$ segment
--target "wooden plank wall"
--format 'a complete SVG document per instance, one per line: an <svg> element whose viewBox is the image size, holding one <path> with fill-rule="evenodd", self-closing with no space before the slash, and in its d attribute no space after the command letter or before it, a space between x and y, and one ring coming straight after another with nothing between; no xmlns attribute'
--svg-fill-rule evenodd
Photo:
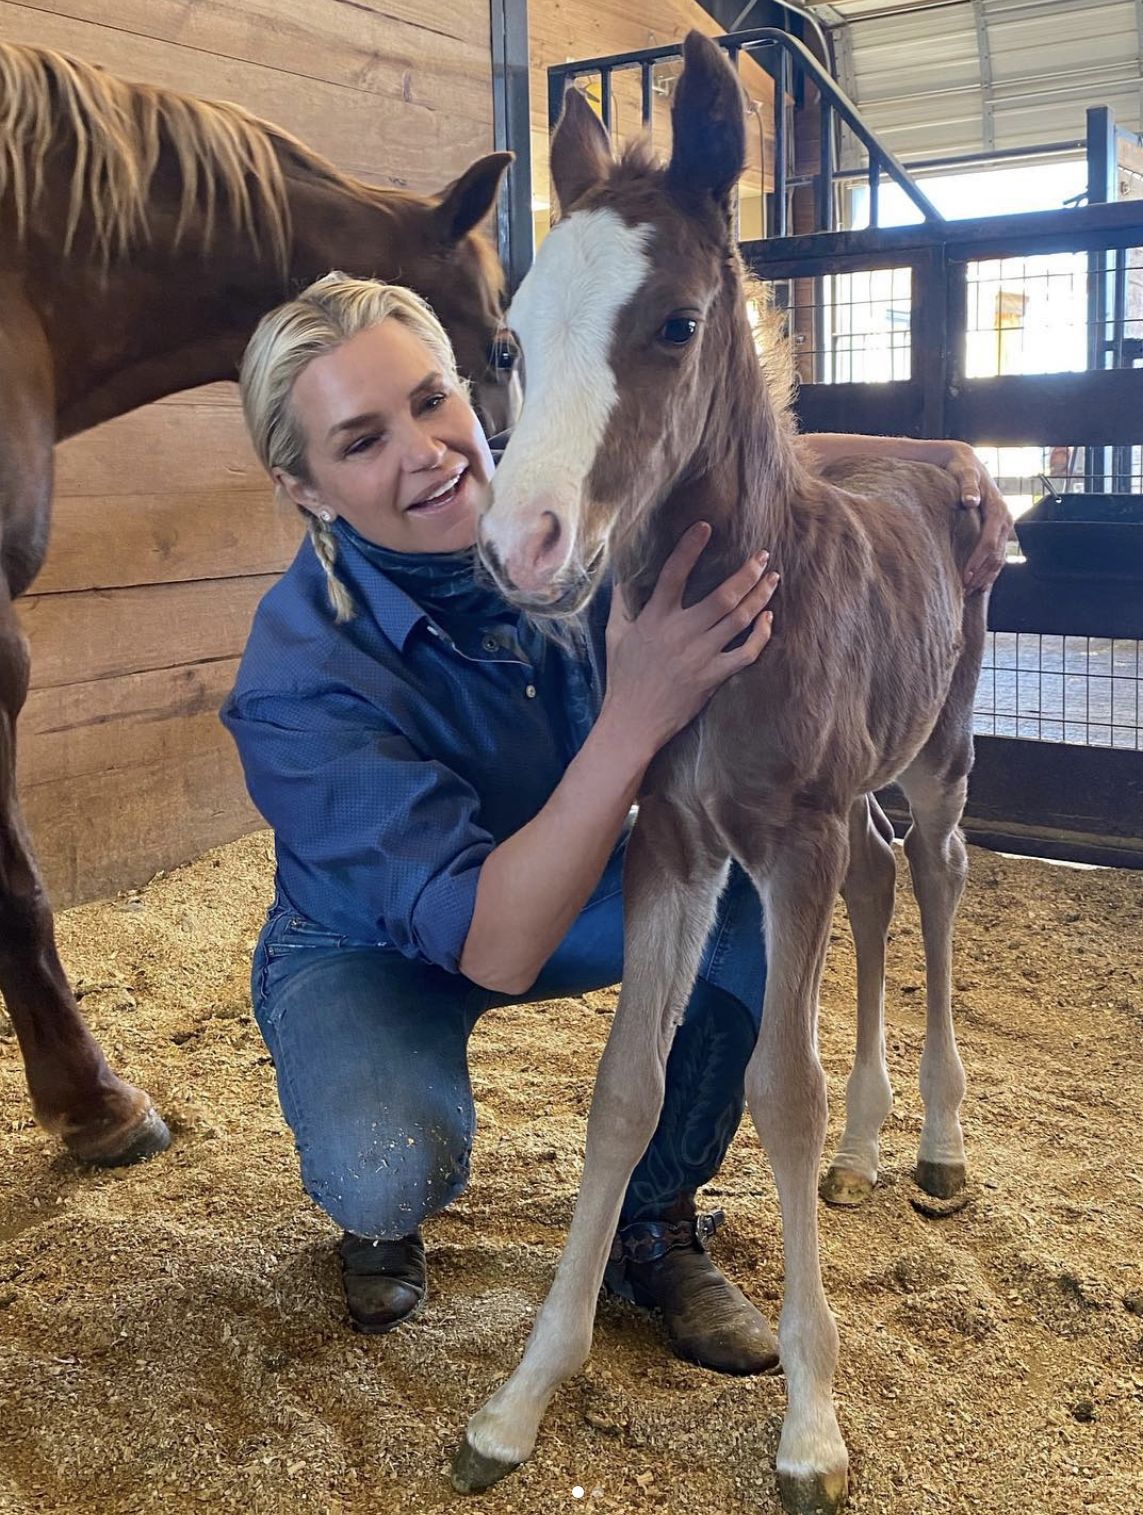
<svg viewBox="0 0 1143 1515"><path fill-rule="evenodd" d="M56 512L50 556L20 611L33 648L33 685L20 730L19 780L26 816L57 908L125 888L260 824L248 802L232 745L217 719L258 599L289 561L301 533L297 517L274 504L244 435L234 386L217 385L161 401L57 448ZM488 0L438 0L428 15L419 0L387 0L384 10L338 0L0 0L0 37L65 50L124 76L237 102L285 126L344 168L372 182L435 191L492 144Z"/></svg>
<svg viewBox="0 0 1143 1515"><path fill-rule="evenodd" d="M548 231L551 202L548 168L547 68L558 63L611 55L681 41L692 28L717 36L722 29L695 0L644 0L637 6L622 0L531 0L529 7L529 36L531 72L533 207L537 244ZM772 178L772 82L764 70L744 56L740 73L748 96L758 112L748 131L748 168L743 177L740 193L743 238L763 236L762 193ZM616 137L625 143L641 131L641 87L638 69L614 77L613 128ZM652 139L656 148L666 156L670 143L670 77L678 73L680 66L663 64L656 71L656 84L664 89L653 102ZM599 111L598 83L587 94ZM764 124L765 146L757 125Z"/></svg>

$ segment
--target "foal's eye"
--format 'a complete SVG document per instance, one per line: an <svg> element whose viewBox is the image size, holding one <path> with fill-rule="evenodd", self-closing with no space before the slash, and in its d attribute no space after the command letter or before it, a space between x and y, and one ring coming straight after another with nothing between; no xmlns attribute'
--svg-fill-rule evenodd
<svg viewBox="0 0 1143 1515"><path fill-rule="evenodd" d="M658 339L672 346L682 346L690 342L698 329L698 321L694 318L679 316L673 316L664 322L658 333Z"/></svg>

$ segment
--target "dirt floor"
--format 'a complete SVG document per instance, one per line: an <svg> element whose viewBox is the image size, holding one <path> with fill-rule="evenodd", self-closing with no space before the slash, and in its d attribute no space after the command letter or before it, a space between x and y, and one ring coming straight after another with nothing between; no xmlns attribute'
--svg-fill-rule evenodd
<svg viewBox="0 0 1143 1515"><path fill-rule="evenodd" d="M82 1172L31 1124L14 1039L0 1041L0 1511L79 1512L392 1512L777 1511L773 1462L783 1405L782 1380L729 1380L674 1361L650 1321L614 1302L602 1306L591 1365L555 1398L533 1462L511 1481L467 1504L447 1484L448 1456L468 1415L513 1366L550 1278L574 1200L592 1075L614 1003L611 994L490 1014L473 1041L481 1124L470 1193L428 1230L434 1295L421 1320L385 1339L361 1339L344 1328L329 1222L303 1197L264 1048L248 1011L247 962L271 883L269 838L258 834L118 900L71 911L59 921L63 954L91 1023L119 1070L148 1088L175 1131L173 1150L147 1166L115 1173ZM863 1212L822 1211L824 1275L843 1341L836 1396L853 1468L853 1512L1046 1515L1143 1510L1143 874L1075 870L976 853L959 935L955 1004L969 1087L964 1116L974 1185L968 1208L934 1221L912 1207L924 993L918 928L910 894L903 888L889 964L890 1060L898 1107L885 1132L885 1180ZM710 1198L729 1212L715 1255L776 1318L782 1259L772 1182L753 1131L744 1128ZM853 963L848 931L840 914L824 987L823 1034L836 1131L853 1032Z"/></svg>

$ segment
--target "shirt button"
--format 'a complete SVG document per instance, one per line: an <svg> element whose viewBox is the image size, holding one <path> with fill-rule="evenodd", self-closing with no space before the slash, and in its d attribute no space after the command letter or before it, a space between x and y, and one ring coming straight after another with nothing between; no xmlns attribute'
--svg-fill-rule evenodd
<svg viewBox="0 0 1143 1515"><path fill-rule="evenodd" d="M528 684L525 689L525 694L528 699L532 699L536 697L537 691L536 686L532 684Z"/></svg>
<svg viewBox="0 0 1143 1515"><path fill-rule="evenodd" d="M498 650L499 644L495 636L488 634L483 637L482 644L483 649L487 652L493 652Z"/></svg>

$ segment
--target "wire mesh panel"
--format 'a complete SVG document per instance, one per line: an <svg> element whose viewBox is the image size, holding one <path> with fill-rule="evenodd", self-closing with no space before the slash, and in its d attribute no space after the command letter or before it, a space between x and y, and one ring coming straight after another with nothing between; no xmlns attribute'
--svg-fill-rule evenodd
<svg viewBox="0 0 1143 1515"><path fill-rule="evenodd" d="M908 380L911 376L912 273L908 266L779 281L772 286L775 306L784 312L787 331L793 342L796 368L801 382L822 384Z"/></svg>
<svg viewBox="0 0 1143 1515"><path fill-rule="evenodd" d="M1143 248L1010 257L965 263L966 311L965 375L970 379L1015 374L1041 374L1125 366L1143 357Z"/></svg>
<svg viewBox="0 0 1143 1515"><path fill-rule="evenodd" d="M1031 633L989 632L975 707L974 728L976 734L1143 751L1142 660L1139 641Z"/></svg>

